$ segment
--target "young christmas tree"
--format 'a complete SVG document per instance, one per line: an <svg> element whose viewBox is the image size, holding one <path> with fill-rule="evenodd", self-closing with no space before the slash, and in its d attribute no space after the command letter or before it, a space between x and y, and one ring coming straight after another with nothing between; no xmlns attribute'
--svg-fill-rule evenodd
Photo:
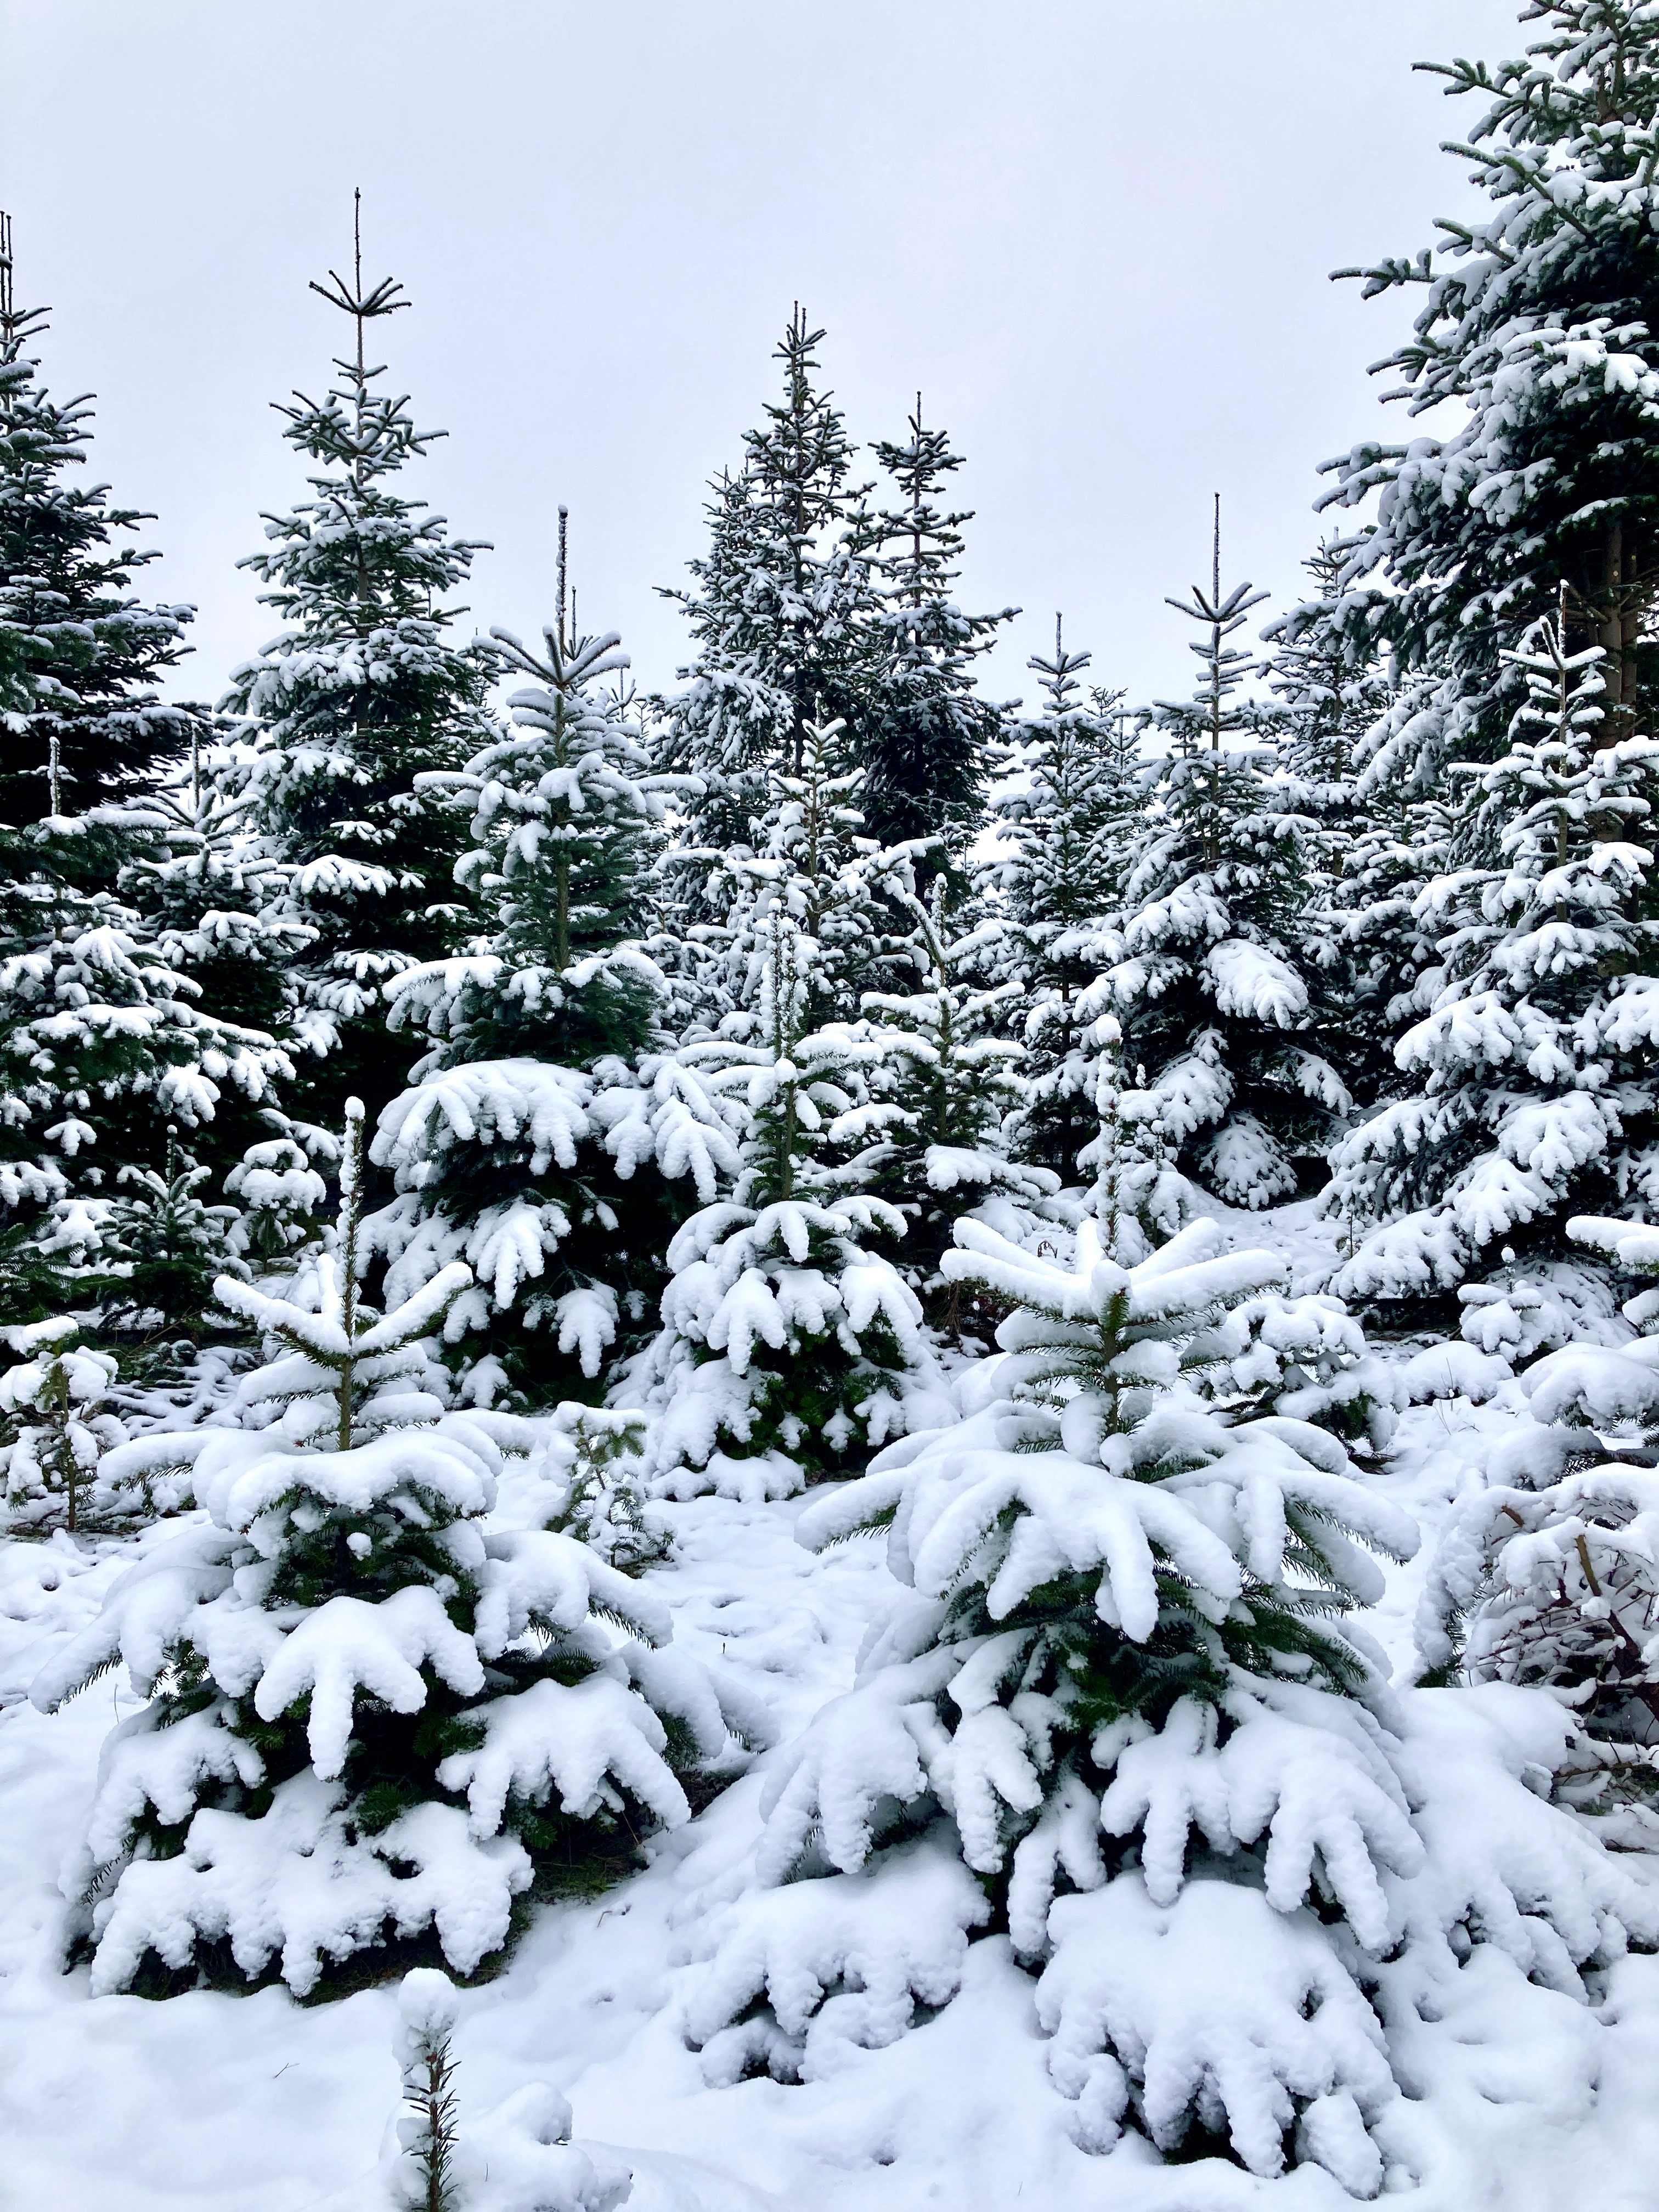
<svg viewBox="0 0 1659 2212"><path fill-rule="evenodd" d="M1023 994L1017 981L983 988L969 980L984 949L979 932L961 932L951 910L949 883L939 873L924 896L898 880L889 891L902 928L908 921L905 953L914 969L915 988L903 993L865 993L862 1007L881 1061L865 1079L872 1097L868 1124L881 1132L878 1148L862 1160L864 1186L894 1203L907 1223L900 1270L951 1336L960 1334L961 1300L938 1273L957 1218L1000 1200L1042 1208L1058 1188L1056 1176L1009 1158L1006 1132L1011 1114L1026 1096L1021 1046L994 1033Z"/></svg>
<svg viewBox="0 0 1659 2212"><path fill-rule="evenodd" d="M266 522L270 549L246 560L286 629L234 675L223 707L248 720L259 751L249 785L252 821L291 870L291 915L312 936L295 969L297 1039L315 1057L304 1098L313 1120L333 1121L348 1091L382 1103L403 1081L402 1051L386 1031L383 987L408 967L449 951L463 931L465 907L452 876L465 841L465 822L421 776L461 768L492 732L483 707L495 657L476 643L456 647L446 635L461 610L445 602L466 577L479 543L452 538L446 521L398 489L402 470L443 434L418 429L404 399L380 388L386 369L368 361L368 329L407 305L391 279L364 287L359 234L350 285L337 275L311 288L354 323L355 352L335 363L340 380L322 400L279 405L289 444L317 466L307 500Z"/></svg>
<svg viewBox="0 0 1659 2212"><path fill-rule="evenodd" d="M745 434L743 467L714 486L709 553L691 563L692 587L670 593L687 615L696 651L668 708L663 745L665 765L693 780L680 804L681 827L672 859L684 928L724 920L721 883L708 884L711 861L753 848L756 821L766 810L769 771L802 772L809 727L840 721L853 733L862 729L872 653L870 623L876 599L859 513L863 489L850 482L856 452L831 395L819 389L817 349L823 337L797 307L773 357L783 365L783 397L767 405L763 424Z"/></svg>
<svg viewBox="0 0 1659 2212"><path fill-rule="evenodd" d="M545 1401L596 1377L623 1350L636 1348L663 1289L663 1253L688 1204L676 1191L683 1177L707 1205L738 1167L728 1117L662 1035L664 978L638 942L646 915L644 871L663 811L662 781L651 774L636 726L599 685L628 665L615 635L569 640L562 611L537 653L505 630L492 633L504 665L532 683L511 695L512 731L444 782L469 802L475 845L457 865L485 924L471 951L406 969L392 987L393 1030L422 1026L434 1042L414 1081L382 1114L374 1158L393 1170L400 1195L373 1223L374 1241L392 1258L391 1289L406 1297L448 1261L464 1255L477 1279L451 1320L475 1361ZM574 1365L565 1376L553 1371L548 1336Z"/></svg>
<svg viewBox="0 0 1659 2212"><path fill-rule="evenodd" d="M1352 1225L1355 1247L1337 1282L1345 1293L1395 1298L1449 1289L1501 1250L1506 1270L1547 1268L1559 1255L1562 1218L1651 1188L1658 1161L1649 1065L1659 1009L1659 919L1655 919L1648 830L1659 800L1659 745L1633 735L1607 743L1602 648L1569 651L1559 622L1544 622L1510 659L1528 688L1504 756L1486 768L1464 767L1465 799L1453 820L1451 866L1419 894L1419 924L1440 948L1431 1003L1395 1045L1395 1058L1414 1090L1367 1121L1335 1152L1334 1204Z"/></svg>
<svg viewBox="0 0 1659 2212"><path fill-rule="evenodd" d="M998 629L1018 611L1012 607L989 616L966 616L953 599L969 511L946 511L939 502L949 478L963 463L942 429L924 426L920 393L905 442L879 441L872 450L902 495L902 504L866 517L861 541L881 589L880 603L869 617L872 666L866 699L854 724L867 776L866 811L870 830L884 845L930 836L942 840L940 856L959 857L981 818L983 787L1002 721L1002 709L977 694L972 663L992 647Z"/></svg>
<svg viewBox="0 0 1659 2212"><path fill-rule="evenodd" d="M1254 664L1232 640L1261 597L1246 584L1222 590L1218 501L1211 586L1171 605L1201 629L1192 645L1205 678L1191 702L1158 705L1152 718L1171 750L1142 781L1148 801L1113 925L1095 940L1103 972L1083 1001L1085 1012L1115 1012L1122 1027L1122 1057L1148 1095L1153 1117L1198 1177L1228 1203L1260 1208L1296 1190L1297 1158L1320 1153L1332 1116L1347 1107L1347 1092L1327 1059L1296 1039L1308 1024L1311 996L1297 957L1302 855L1310 827L1275 776L1273 750L1255 742L1255 712L1235 696Z"/></svg>
<svg viewBox="0 0 1659 2212"><path fill-rule="evenodd" d="M843 1473L858 1450L905 1425L907 1394L926 1384L930 1367L918 1301L880 1247L904 1234L905 1217L892 1202L868 1190L885 1115L870 1097L869 1075L883 1063L883 1047L850 1022L862 986L890 957L894 910L887 884L905 860L860 835L862 776L831 770L838 726L810 726L804 739L802 774L775 770L758 852L726 856L731 885L721 963L728 1011L715 1035L687 1042L679 1056L742 1115L741 1166L730 1197L693 1214L670 1243L661 1333L626 1381L619 1401L656 1415L650 1447L654 1472L678 1495L715 1486L744 1494L787 1494L809 1473Z"/></svg>
<svg viewBox="0 0 1659 2212"><path fill-rule="evenodd" d="M187 1458L207 1521L148 1555L113 1586L100 1619L49 1664L30 1693L49 1709L117 1657L151 1702L115 1729L106 1748L86 1844L94 1990L126 1988L150 1959L182 1972L221 1943L250 1980L276 1970L300 1996L355 1951L433 1929L451 1966L467 1973L501 1945L537 1866L613 1839L629 1815L673 1826L690 1816L676 1765L740 1765L743 1750L728 1729L761 1726L738 1692L659 1649L671 1633L665 1607L569 1534L488 1527L502 1457L485 1416L445 1412L444 1378L428 1340L471 1279L464 1264L447 1267L404 1304L377 1315L362 1294L361 1104L348 1108L339 1221L308 1304L222 1278L221 1300L267 1336L271 1355L239 1388L234 1425L169 1440Z"/></svg>
<svg viewBox="0 0 1659 2212"><path fill-rule="evenodd" d="M1117 692L1083 684L1091 655L1066 649L1058 614L1054 654L1029 661L1046 696L1041 715L1019 723L990 805L998 830L996 847L980 872L988 908L984 962L992 975L1017 987L1026 1054L1013 1139L1022 1157L1073 1183L1081 1152L1097 1136L1098 1016L1080 1003L1100 971L1096 938L1116 909L1126 876L1130 841L1144 805L1138 741Z"/></svg>
<svg viewBox="0 0 1659 2212"><path fill-rule="evenodd" d="M1420 865L1401 793L1387 781L1359 781L1395 702L1394 686L1375 634L1337 620L1343 561L1335 546L1325 543L1304 564L1314 588L1310 597L1262 631L1273 651L1261 665L1274 696L1272 708L1257 709L1261 726L1276 738L1281 781L1304 823L1298 964L1310 988L1310 1018L1324 1053L1350 1093L1371 1100L1389 1086L1393 1000L1415 977L1416 934L1410 920L1410 897Z"/></svg>
<svg viewBox="0 0 1659 2212"><path fill-rule="evenodd" d="M1359 1482L1328 1432L1284 1416L1239 1419L1222 1410L1252 1364L1283 1266L1266 1253L1224 1254L1217 1225L1201 1221L1133 1270L1105 1260L1086 1222L1072 1268L1033 1256L975 1222L963 1223L945 1273L993 1290L1012 1310L998 1334L1006 1357L965 1421L888 1448L861 1480L807 1507L799 1540L816 1547L884 1528L890 1566L915 1593L866 1644L855 1687L811 1722L769 1778L757 1872L763 1883L795 1875L799 1923L841 1869L842 1917L858 1909L845 1878L862 1869L872 1911L894 1878L918 1883L904 1906L910 1956L927 1948L929 1924L963 1910L940 1838L1004 1905L1016 1954L1049 1965L1036 1993L1057 2084L1077 2099L1085 2146L1109 2149L1130 2113L1168 2151L1200 2118L1257 2172L1277 2172L1297 2107L1311 2102L1301 2002L1316 1986L1324 2104L1312 2153L1346 2181L1382 2169L1364 2129L1393 2094L1376 2020L1306 1904L1378 1954L1391 1943L1381 1873L1413 1874L1424 1856L1407 1814L1385 1686L1367 1641L1344 1617L1382 1588L1370 1549L1409 1555L1414 1527ZM735 1978L694 2005L694 2028L726 2073L789 2042L764 2009L728 2027L749 1990ZM1205 2045L1238 2004L1220 1985L1249 1956L1258 2063L1249 2079L1206 2082ZM1212 1947L1207 1967L1169 1983L1133 1931L1175 1915ZM1085 1981L1132 1942L1141 1955L1120 2001L1087 2023ZM1180 2008L1186 2057L1154 2068L1137 2037L1164 2002Z"/></svg>
<svg viewBox="0 0 1659 2212"><path fill-rule="evenodd" d="M119 1418L106 1410L117 1370L114 1358L78 1344L79 1324L70 1317L59 1317L0 1330L0 1343L15 1362L0 1375L0 1468L5 1477L0 1521L6 1528L40 1527L57 1518L70 1535L87 1523L88 1498L94 1495L100 1462L109 1449L126 1440Z"/></svg>
<svg viewBox="0 0 1659 2212"><path fill-rule="evenodd" d="M1139 2135L1171 2162L1230 2155L1259 2178L1316 2164L1359 2198L1402 2186L1404 2104L1420 2022L1475 1983L1525 2005L1528 1974L1589 2008L1594 1987L1580 1977L1659 1931L1651 1893L1537 1791L1564 1761L1570 1723L1549 1700L1500 1702L1459 1690L1391 1693L1385 1660L1354 1614L1384 1587L1373 1553L1410 1555L1415 1527L1356 1474L1329 1427L1250 1402L1268 1370L1289 1381L1322 1317L1279 1297L1284 1264L1266 1253L1224 1252L1218 1224L1203 1219L1132 1268L1109 1261L1086 1226L1067 1267L965 1222L946 1269L994 1289L1009 1308L997 1364L965 1370L954 1424L890 1447L863 1479L807 1506L797 1529L811 1547L882 1531L901 1590L864 1644L853 1690L819 1709L775 1761L763 1800L756 1887L727 1917L685 1992L685 2028L714 2083L767 2069L781 2080L819 2079L850 2046L884 2044L1007 1960L1000 1942L971 1964L971 1939L994 1920L1029 1972L1051 2081L1073 2106L1073 2140L1097 2154Z"/></svg>

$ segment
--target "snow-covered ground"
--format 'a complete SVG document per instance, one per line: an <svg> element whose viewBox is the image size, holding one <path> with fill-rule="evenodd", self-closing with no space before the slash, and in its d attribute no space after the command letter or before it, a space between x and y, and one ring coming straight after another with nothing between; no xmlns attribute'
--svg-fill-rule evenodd
<svg viewBox="0 0 1659 2212"><path fill-rule="evenodd" d="M647 1869L599 1899L543 1907L499 1977L460 1995L459 2087L464 2112L481 2112L531 2081L551 2081L572 2100L579 2140L616 2147L635 2170L634 2212L1316 2212L1352 2203L1320 2167L1268 2182L1214 2159L1168 2165L1133 2135L1107 2157L1085 2154L1073 2140L1076 2112L1050 2081L1031 1979L994 1935L972 1943L958 1995L882 2049L837 2033L834 1999L816 2017L810 2081L712 2086L689 2036L711 1958L754 1906L752 1859L770 1753L686 1827L656 1841ZM114 1576L176 1522L125 1541L0 1542L0 2203L70 2212L149 2212L194 2204L242 2212L383 2206L379 2154L398 2096L393 1986L302 2007L278 1987L243 1996L201 1990L163 2002L88 1994L86 1969L63 1972L60 1875L80 1841L102 1740L135 1699L121 1672L101 1677L49 1718L27 1703L27 1685L57 1646L87 1624ZM1659 1957L1624 1960L1590 2004L1509 1977L1492 1984L1477 1952L1462 2002L1414 2030L1389 2186L1428 2212L1557 2212L1571 2203L1648 2212L1659 2200ZM893 1589L878 1543L809 1553L792 1538L802 1500L751 1505L709 1497L672 1506L676 1556L649 1579L674 1609L677 1642L694 1655L722 1656L772 1705L784 1738L851 1682L857 1647ZM1431 1529L1497 1438L1528 1417L1512 1382L1484 1401L1443 1396L1407 1414L1381 1486ZM1397 1571L1370 1625L1405 1672L1428 1547ZM1239 1231L1316 1267L1321 1230L1294 1206Z"/></svg>

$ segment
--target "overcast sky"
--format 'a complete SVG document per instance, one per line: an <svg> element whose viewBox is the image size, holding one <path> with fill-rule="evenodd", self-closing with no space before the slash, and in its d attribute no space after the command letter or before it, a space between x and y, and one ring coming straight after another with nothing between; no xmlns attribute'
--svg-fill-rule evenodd
<svg viewBox="0 0 1659 2212"><path fill-rule="evenodd" d="M405 479L467 535L494 541L475 569L471 619L529 629L550 611L556 505L568 502L581 625L620 628L644 683L667 684L681 653L681 618L652 588L678 582L703 538L703 489L775 388L770 349L797 297L827 332L823 366L860 440L898 434L916 388L969 459L957 483L974 507L963 604L1023 606L990 678L1003 696L1033 690L1022 665L1065 609L1069 641L1093 648L1097 674L1141 697L1188 689L1182 623L1162 603L1206 566L1210 494L1223 494L1227 569L1287 599L1316 535L1316 463L1368 434L1401 435L1364 372L1406 327L1403 307L1328 282L1332 267L1428 244L1435 215L1468 210L1466 167L1436 150L1475 120L1412 61L1521 50L1512 0L1 0L0 203L15 215L20 298L51 305L50 384L98 394L95 467L122 501L156 511L150 589L201 610L174 693L204 697L276 626L234 565L301 481L269 401L323 385L349 327L306 283L349 262L351 188L364 190L366 275L400 277L414 307L380 327L395 383L448 439Z"/></svg>

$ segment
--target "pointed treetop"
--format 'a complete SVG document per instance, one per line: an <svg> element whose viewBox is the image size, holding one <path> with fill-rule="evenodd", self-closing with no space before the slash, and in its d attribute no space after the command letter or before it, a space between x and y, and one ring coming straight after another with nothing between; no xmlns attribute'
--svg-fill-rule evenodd
<svg viewBox="0 0 1659 2212"><path fill-rule="evenodd" d="M354 189L354 281L349 289L337 271L329 270L329 285L311 280L310 289L353 318L356 325L357 367L361 374L364 367L363 328L366 320L389 314L410 305L408 300L397 296L404 289L400 283L390 278L382 279L365 294L362 271L361 223L361 188Z"/></svg>

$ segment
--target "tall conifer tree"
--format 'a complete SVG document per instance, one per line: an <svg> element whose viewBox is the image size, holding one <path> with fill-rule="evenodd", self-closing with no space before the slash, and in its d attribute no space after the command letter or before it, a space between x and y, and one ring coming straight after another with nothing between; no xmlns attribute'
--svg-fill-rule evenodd
<svg viewBox="0 0 1659 2212"><path fill-rule="evenodd" d="M1128 873L1116 926L1100 938L1107 972L1085 1004L1121 1018L1126 1066L1143 1069L1155 1117L1202 1180L1226 1201L1260 1208L1297 1188L1296 1155L1322 1149L1327 1115L1346 1106L1346 1093L1326 1060L1293 1038L1307 1024L1310 994L1297 962L1295 924L1306 827L1273 779L1274 755L1255 742L1255 710L1237 696L1254 664L1232 641L1259 598L1247 584L1221 588L1218 500L1210 588L1169 603L1196 625L1202 680L1192 702L1158 704L1152 717L1171 748L1145 771L1148 811Z"/></svg>
<svg viewBox="0 0 1659 2212"><path fill-rule="evenodd" d="M1659 248L1651 149L1659 113L1659 20L1629 0L1533 0L1522 18L1547 28L1525 57L1492 68L1467 61L1421 65L1446 78L1449 95L1476 94L1488 103L1467 143L1447 149L1470 161L1490 209L1472 225L1443 219L1437 247L1338 273L1363 278L1367 296L1419 286L1425 294L1412 338L1383 362L1413 416L1450 405L1460 427L1396 446L1368 440L1326 465L1337 479L1329 500L1352 508L1376 497L1377 526L1348 542L1340 617L1353 629L1386 635L1420 690L1414 714L1395 735L1402 769L1423 757L1495 760L1524 691L1511 653L1568 582L1569 643L1603 649L1608 743L1629 733L1656 674L1650 619L1659 580Z"/></svg>
<svg viewBox="0 0 1659 2212"><path fill-rule="evenodd" d="M995 977L1018 985L1019 1034L1027 1048L1023 1099L1014 1118L1021 1154L1071 1184L1077 1181L1079 1154L1099 1133L1094 1093L1099 1070L1097 1014L1083 1000L1101 969L1099 934L1114 914L1122 889L1133 827L1143 805L1138 742L1117 692L1084 684L1091 655L1066 647L1058 614L1053 656L1036 655L1028 663L1045 695L1041 714L1019 724L1004 764L1008 771L991 802L1000 836L982 874L992 915L985 933L987 963Z"/></svg>
<svg viewBox="0 0 1659 2212"><path fill-rule="evenodd" d="M783 395L766 406L763 424L745 434L742 469L717 479L710 505L709 552L691 563L692 586L669 593L685 611L696 650L669 709L665 744L665 764L695 779L682 804L683 828L670 863L683 929L693 933L723 922L722 879L710 880L710 866L722 855L754 849L769 799L769 772L802 773L811 727L839 720L855 743L866 704L872 586L857 514L864 491L849 482L856 452L832 395L820 389L817 348L823 337L797 306L773 356L783 366Z"/></svg>
<svg viewBox="0 0 1659 2212"><path fill-rule="evenodd" d="M952 597L970 511L950 511L939 503L950 477L963 464L943 429L924 425L920 392L904 442L879 441L873 451L901 494L901 504L869 518L865 541L884 591L872 618L871 690L859 738L860 757L868 764L868 826L884 844L934 836L959 853L981 817L983 781L1002 718L999 708L977 694L972 663L992 647L997 629L1018 611L1008 607L989 616L966 616Z"/></svg>
<svg viewBox="0 0 1659 2212"><path fill-rule="evenodd" d="M0 724L0 823L17 828L58 813L81 815L118 795L181 743L185 721L155 696L155 680L181 657L190 607L145 605L133 589L135 572L160 556L128 542L145 514L110 505L107 485L68 481L69 471L86 466L91 437L89 395L56 402L40 381L40 362L30 350L46 329L45 312L16 307L9 218L0 215L0 681L12 695Z"/></svg>
<svg viewBox="0 0 1659 2212"><path fill-rule="evenodd" d="M324 398L278 406L289 444L319 466L307 499L266 523L271 548L245 561L289 627L234 676L224 705L255 724L260 753L253 781L255 819L293 868L294 913L314 935L298 969L300 1040L324 1059L306 1101L315 1117L332 1121L349 1091L381 1103L403 1079L403 1050L386 1031L383 988L405 967L448 951L460 935L465 907L452 872L465 842L465 817L417 781L425 773L460 769L490 732L483 705L494 657L475 644L456 647L447 634L460 610L444 602L466 576L480 543L452 538L447 521L397 489L401 470L444 434L418 429L403 397L389 397L367 354L368 328L407 305L392 279L365 286L358 233L350 284L336 274L312 289L353 322L355 350L335 362L340 380Z"/></svg>
<svg viewBox="0 0 1659 2212"><path fill-rule="evenodd" d="M0 721L0 1306L7 1321L31 1320L72 1298L80 1305L113 1285L122 1188L167 1158L172 1128L188 1133L211 1121L229 1093L262 1101L285 1064L270 1036L203 1009L201 994L121 894L120 883L158 844L155 814L125 802L190 726L189 714L157 701L153 681L179 657L188 609L145 607L130 589L133 571L150 558L112 540L145 517L109 506L104 486L69 486L64 472L87 460L91 411L83 399L61 405L46 395L27 348L42 332L43 317L15 307L9 227L0 230L0 664L12 701Z"/></svg>

